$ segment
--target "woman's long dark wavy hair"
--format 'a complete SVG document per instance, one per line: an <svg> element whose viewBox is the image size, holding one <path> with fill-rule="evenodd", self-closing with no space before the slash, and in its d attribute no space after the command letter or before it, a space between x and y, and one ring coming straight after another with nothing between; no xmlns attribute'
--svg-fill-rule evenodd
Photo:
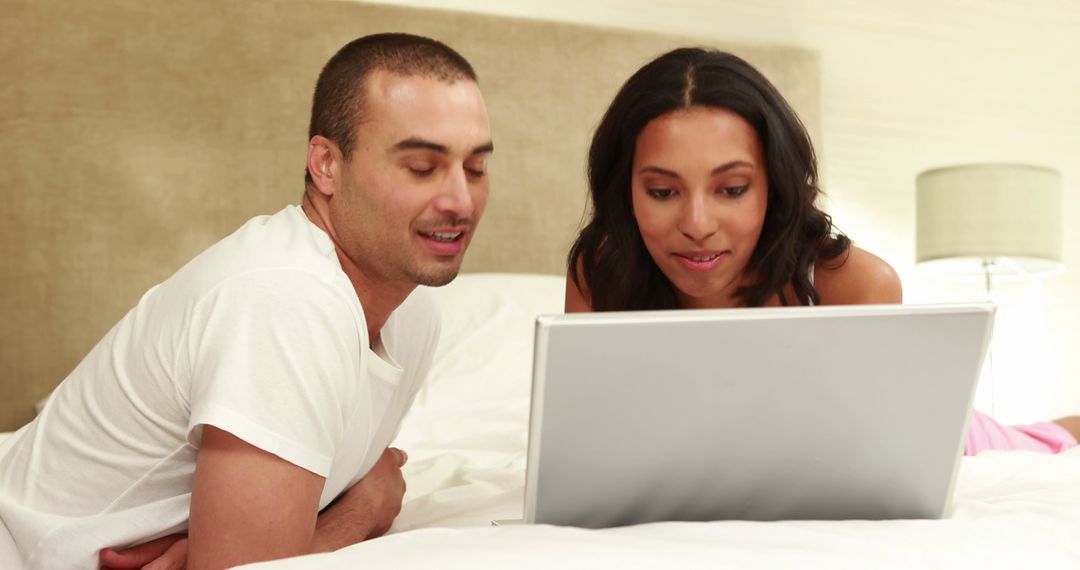
<svg viewBox="0 0 1080 570"><path fill-rule="evenodd" d="M637 71L619 90L594 134L588 157L588 178L593 216L574 242L568 257L571 279L588 297L593 310L629 310L678 308L674 288L647 252L631 207L631 169L638 135L651 120L668 113L697 106L725 108L741 116L755 129L765 158L768 180L767 208L762 230L746 271L758 278L756 282L740 287L735 294L745 306L760 306L777 294L784 305L790 304L782 289L792 283L798 304L817 304L820 298L807 273L816 261L838 259L850 248L850 240L833 229L831 217L814 205L819 193L816 160L811 141L801 121L775 87L759 72L743 60L729 53L699 48L682 48L663 54Z"/></svg>

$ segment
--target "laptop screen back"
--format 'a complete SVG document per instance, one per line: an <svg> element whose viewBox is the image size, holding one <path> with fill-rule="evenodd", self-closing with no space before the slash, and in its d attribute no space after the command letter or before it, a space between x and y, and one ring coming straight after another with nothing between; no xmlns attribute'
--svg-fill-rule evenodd
<svg viewBox="0 0 1080 570"><path fill-rule="evenodd" d="M746 520L940 518L949 503L974 390L991 332L993 309L990 305L898 305L575 314L541 317L537 323L526 491L525 521L596 528L666 520Z"/></svg>

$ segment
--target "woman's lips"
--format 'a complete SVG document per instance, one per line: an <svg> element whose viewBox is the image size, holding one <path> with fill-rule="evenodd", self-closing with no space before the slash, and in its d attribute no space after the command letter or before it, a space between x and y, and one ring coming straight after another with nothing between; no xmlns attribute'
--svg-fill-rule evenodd
<svg viewBox="0 0 1080 570"><path fill-rule="evenodd" d="M693 251L689 252L678 252L673 254L679 262L689 269L695 271L707 271L712 269L731 253L727 251Z"/></svg>

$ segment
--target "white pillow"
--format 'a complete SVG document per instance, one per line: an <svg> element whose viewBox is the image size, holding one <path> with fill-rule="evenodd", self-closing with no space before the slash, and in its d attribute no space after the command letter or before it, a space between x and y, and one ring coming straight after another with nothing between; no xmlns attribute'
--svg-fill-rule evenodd
<svg viewBox="0 0 1080 570"><path fill-rule="evenodd" d="M535 319L538 315L563 312L564 278L560 276L519 274L463 274L448 286L432 291L444 314L441 336L430 374L393 444L406 450L410 457L404 469L409 488L400 515L394 523L393 531L430 527L488 525L493 519L520 518L523 494Z"/></svg>
<svg viewBox="0 0 1080 570"><path fill-rule="evenodd" d="M443 313L440 340L428 378L418 394L398 440L403 445L429 447L468 445L483 433L504 430L509 433L524 433L530 394L534 328L537 315L563 312L565 277L551 275L478 273L460 275L449 285L431 290Z"/></svg>
<svg viewBox="0 0 1080 570"><path fill-rule="evenodd" d="M561 276L526 274L479 273L461 275L449 285L433 290L443 312L442 331L431 374L425 388L429 399L446 392L453 395L456 402L462 394L482 397L519 395L528 388L531 379L533 338L536 317L543 314L563 313L565 278Z"/></svg>

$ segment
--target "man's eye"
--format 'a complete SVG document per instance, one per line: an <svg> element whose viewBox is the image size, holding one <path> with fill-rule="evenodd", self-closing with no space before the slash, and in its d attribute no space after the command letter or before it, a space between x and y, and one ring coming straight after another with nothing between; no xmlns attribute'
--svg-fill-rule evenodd
<svg viewBox="0 0 1080 570"><path fill-rule="evenodd" d="M726 187L722 188L722 192L726 195L730 197L737 197L745 193L748 189L750 185L744 185L740 186Z"/></svg>
<svg viewBox="0 0 1080 570"><path fill-rule="evenodd" d="M481 178L486 175L486 171L482 169L465 168L466 173L471 177L477 178Z"/></svg>
<svg viewBox="0 0 1080 570"><path fill-rule="evenodd" d="M430 175L434 172L434 167L425 168L407 167L408 170L414 175L418 177L426 177Z"/></svg>
<svg viewBox="0 0 1080 570"><path fill-rule="evenodd" d="M650 188L645 190L649 196L659 200L666 200L674 195L674 190L669 188Z"/></svg>

